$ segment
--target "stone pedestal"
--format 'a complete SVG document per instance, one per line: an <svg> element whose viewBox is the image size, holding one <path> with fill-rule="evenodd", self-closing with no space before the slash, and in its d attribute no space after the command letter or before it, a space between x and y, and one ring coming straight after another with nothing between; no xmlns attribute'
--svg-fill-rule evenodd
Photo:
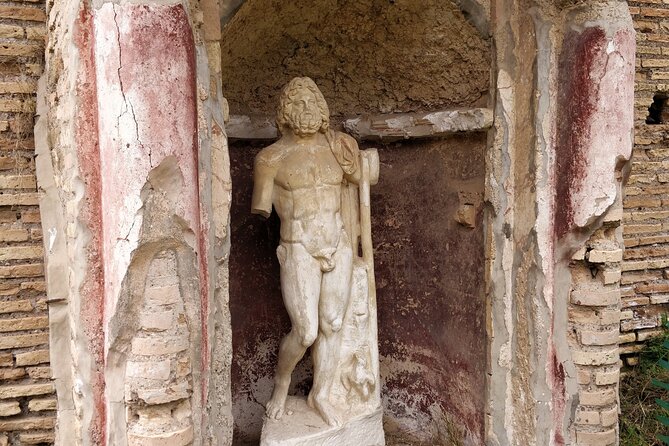
<svg viewBox="0 0 669 446"><path fill-rule="evenodd" d="M385 444L382 420L382 411L380 407L374 412L349 419L342 427L332 427L326 424L316 411L308 407L305 398L287 397L285 415L279 420L264 420L260 446L381 446Z"/></svg>

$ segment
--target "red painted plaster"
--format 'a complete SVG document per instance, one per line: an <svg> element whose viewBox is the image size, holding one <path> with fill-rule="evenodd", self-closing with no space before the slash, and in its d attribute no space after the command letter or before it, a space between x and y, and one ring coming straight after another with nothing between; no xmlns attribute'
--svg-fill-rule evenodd
<svg viewBox="0 0 669 446"><path fill-rule="evenodd" d="M590 27L581 32L571 31L566 35L559 61L556 154L556 193L555 235L560 239L577 227L582 228L604 213L614 200L616 192L615 168L620 158L627 160L631 154L631 133L633 126L633 108L628 105L633 102L635 39L632 31L624 28L608 36L602 28Z"/></svg>
<svg viewBox="0 0 669 446"><path fill-rule="evenodd" d="M98 445L104 444L106 419L104 396L104 337L103 330L104 308L104 280L102 238L102 214L100 160L98 140L98 120L96 76L94 62L94 39L92 15L85 2L82 2L79 17L74 30L75 42L80 54L80 69L76 87L79 100L76 111L76 129L75 138L81 175L86 187L86 191L81 206L80 220L89 229L91 238L86 249L86 261L88 273L84 279L80 291L80 316L89 351L92 355L95 368L92 372L91 379L92 396L95 408L88 431L89 443Z"/></svg>
<svg viewBox="0 0 669 446"><path fill-rule="evenodd" d="M202 342L202 376L205 383L208 364L207 327L209 281L208 272L208 224L201 220L198 174L198 138L195 49L192 31L187 14L182 5L162 6L158 5L106 4L96 12L95 27L99 106L100 165L102 193L103 256L105 260L105 293L106 319L110 318L119 296L121 283L129 265L130 253L138 242L131 233L138 229L137 221L141 204L139 198L150 171L171 155L175 157L184 180L183 191L175 212L187 222L188 226L196 235L196 250L200 272L200 283ZM204 385L202 390L204 398L208 392Z"/></svg>
<svg viewBox="0 0 669 446"><path fill-rule="evenodd" d="M581 33L573 31L566 34L559 63L559 83L557 120L556 173L557 182L555 190L556 211L555 216L555 233L558 238L563 237L572 228L574 220L574 210L572 204L572 196L580 187L588 167L586 163L589 138L589 122L596 111L599 86L589 77L593 67L600 62L599 57L606 47L606 33L600 28L589 28Z"/></svg>

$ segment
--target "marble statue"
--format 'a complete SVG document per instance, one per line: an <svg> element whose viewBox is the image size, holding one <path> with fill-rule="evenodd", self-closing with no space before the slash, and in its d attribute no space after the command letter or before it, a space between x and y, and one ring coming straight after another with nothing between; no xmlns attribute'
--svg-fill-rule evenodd
<svg viewBox="0 0 669 446"><path fill-rule="evenodd" d="M379 163L376 149L360 150L352 137L329 128L329 109L322 94L311 78L302 77L291 80L282 90L276 123L282 138L260 152L255 158L252 212L268 217L274 207L281 221L280 242L277 251L283 300L292 324L291 330L281 341L272 396L266 407L266 416L261 445L333 444L384 445L381 417L379 385L376 308L370 220L369 186L378 180ZM310 346L313 363L313 386L306 401L287 396L293 370Z"/></svg>

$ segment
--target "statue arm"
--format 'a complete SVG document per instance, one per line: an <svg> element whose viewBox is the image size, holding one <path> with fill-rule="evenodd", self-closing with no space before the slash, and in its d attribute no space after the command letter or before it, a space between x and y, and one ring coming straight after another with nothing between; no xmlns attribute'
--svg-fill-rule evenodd
<svg viewBox="0 0 669 446"><path fill-rule="evenodd" d="M274 182L274 178L276 170L269 165L259 156L255 158L254 169L254 187L252 197L251 213L258 214L268 218L272 210L272 202Z"/></svg>

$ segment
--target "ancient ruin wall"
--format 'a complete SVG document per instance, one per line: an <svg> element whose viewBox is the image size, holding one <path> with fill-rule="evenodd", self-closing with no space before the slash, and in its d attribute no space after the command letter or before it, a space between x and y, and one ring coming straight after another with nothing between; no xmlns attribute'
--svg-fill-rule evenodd
<svg viewBox="0 0 669 446"><path fill-rule="evenodd" d="M46 75L41 79L36 129L37 145L37 172L43 225L49 236L46 242L47 285L50 301L51 353L58 396L57 444L131 445L142 444L204 444L214 437L223 446L231 440L229 381L230 337L227 303L227 259L230 186L220 80L220 29L216 2L208 0L169 4L150 2L139 4L71 0L55 2L49 12L49 46L46 53Z"/></svg>
<svg viewBox="0 0 669 446"><path fill-rule="evenodd" d="M49 366L47 300L45 292L42 239L35 172L33 126L37 80L43 69L43 58L46 29L45 1L0 2L0 445L15 444L50 444L54 439L56 399Z"/></svg>
<svg viewBox="0 0 669 446"><path fill-rule="evenodd" d="M625 248L622 278L622 315L621 319L620 352L627 366L636 365L638 353L648 339L662 333L660 328L662 316L669 312L669 214L669 176L667 168L669 164L669 114L661 111L666 102L663 98L669 95L669 4L649 0L628 2L637 33L637 42L635 102L635 140L631 171L625 189L624 210L624 230ZM648 109L652 104L654 109L652 117ZM658 102L653 105L655 96Z"/></svg>

